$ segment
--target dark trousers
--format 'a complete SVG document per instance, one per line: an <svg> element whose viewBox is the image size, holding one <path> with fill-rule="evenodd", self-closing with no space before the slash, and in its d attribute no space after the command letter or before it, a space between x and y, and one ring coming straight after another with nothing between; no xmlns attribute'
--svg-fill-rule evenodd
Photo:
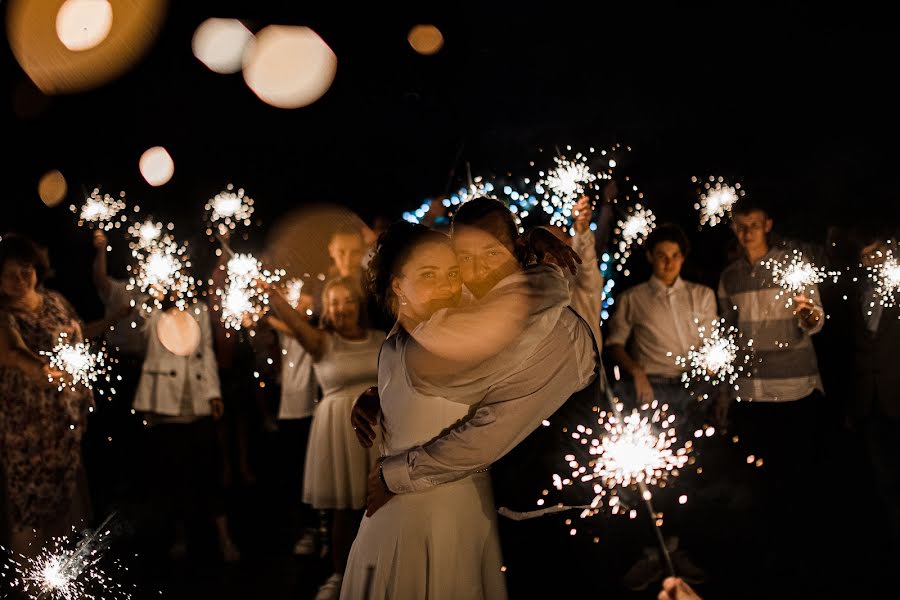
<svg viewBox="0 0 900 600"><path fill-rule="evenodd" d="M301 502L302 494L306 452L312 417L300 419L287 419L278 421L278 457L276 461L278 468L278 497L283 503L293 542L300 536L304 528L316 526L316 513L310 506Z"/></svg>
<svg viewBox="0 0 900 600"><path fill-rule="evenodd" d="M824 478L825 470L834 441L824 423L828 417L822 394L815 392L801 400L782 402L743 402L732 405L732 433L738 437L738 445L745 460L734 468L748 484L751 496L744 516L743 527L745 550L750 558L757 563L760 578L779 583L784 592L792 590L810 590L817 578L824 552L832 551L826 533L829 528L825 510L829 503L825 482L841 485L835 477ZM755 465L761 458L762 466Z"/></svg>
<svg viewBox="0 0 900 600"><path fill-rule="evenodd" d="M177 521L185 523L198 523L226 513L220 474L221 465L212 418L206 417L187 424L158 424L146 429L145 472L148 484L147 499L150 503L151 523L164 530Z"/></svg>
<svg viewBox="0 0 900 600"><path fill-rule="evenodd" d="M862 422L861 431L872 469L877 489L883 501L884 519L878 519L890 528L894 544L900 544L900 451L897 446L900 441L900 418L886 416L878 411L867 416Z"/></svg>
<svg viewBox="0 0 900 600"><path fill-rule="evenodd" d="M665 486L651 486L652 502L655 512L664 514L662 530L666 537L678 536L679 548L690 547L698 532L695 527L695 517L703 499L701 484L697 477L697 466L703 464L703 452L708 438L695 439L694 432L702 428L706 420L706 411L712 404L708 401L700 401L693 397L678 378L665 378L651 375L649 379L654 392L654 397L662 405L668 405L667 413L675 417L675 425L678 447L683 446L687 441L691 441L692 451L689 462L679 473L677 477L670 477ZM616 394L624 406L624 413L629 413L638 405L632 380L625 380L616 385ZM657 546L651 521L642 513L638 524L632 525L632 533L642 530L641 536L645 541L644 546ZM646 512L646 505L635 490L623 490L622 499L641 513ZM689 503L681 506L679 498L683 495L688 496Z"/></svg>

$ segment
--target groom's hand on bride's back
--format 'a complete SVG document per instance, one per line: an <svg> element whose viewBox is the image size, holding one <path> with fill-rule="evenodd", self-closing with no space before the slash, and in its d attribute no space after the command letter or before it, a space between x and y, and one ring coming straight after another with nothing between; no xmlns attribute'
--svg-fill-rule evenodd
<svg viewBox="0 0 900 600"><path fill-rule="evenodd" d="M388 489L387 484L384 478L381 460L376 467L370 472L368 480L367 499L366 515L371 518L375 513L396 495Z"/></svg>
<svg viewBox="0 0 900 600"><path fill-rule="evenodd" d="M353 429L359 442L364 448L371 448L376 437L375 428L377 424L380 411L380 400L377 387L370 387L360 395L354 404L350 418Z"/></svg>

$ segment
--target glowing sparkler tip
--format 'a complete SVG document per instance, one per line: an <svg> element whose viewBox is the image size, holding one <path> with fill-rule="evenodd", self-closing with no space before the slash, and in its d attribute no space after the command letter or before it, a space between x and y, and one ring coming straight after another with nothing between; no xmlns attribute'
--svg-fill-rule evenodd
<svg viewBox="0 0 900 600"><path fill-rule="evenodd" d="M713 183L707 183L699 194L699 200L695 207L700 211L700 224L714 226L724 221L730 213L734 205L745 192L740 187L740 183L733 186L723 183L723 177Z"/></svg>
<svg viewBox="0 0 900 600"><path fill-rule="evenodd" d="M79 215L79 225L87 223L106 231L118 226L116 216L125 208L124 193L119 194L121 198L117 199L107 194L101 194L99 188L95 188L79 209L74 205L70 206L71 211Z"/></svg>

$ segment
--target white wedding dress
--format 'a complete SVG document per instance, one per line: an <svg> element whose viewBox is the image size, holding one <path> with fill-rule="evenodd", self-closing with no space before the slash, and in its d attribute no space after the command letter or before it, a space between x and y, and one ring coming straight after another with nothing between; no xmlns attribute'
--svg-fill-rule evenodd
<svg viewBox="0 0 900 600"><path fill-rule="evenodd" d="M364 517L351 551L342 586L341 598L352 600L451 600L506 599L506 590L489 472L479 472L454 482L434 487L425 491L395 496L371 517ZM471 403L455 403L442 396L420 394L412 385L405 364L405 348L411 338L402 330L386 339L381 353L378 378L382 413L383 455L396 455L432 440L467 416Z"/></svg>

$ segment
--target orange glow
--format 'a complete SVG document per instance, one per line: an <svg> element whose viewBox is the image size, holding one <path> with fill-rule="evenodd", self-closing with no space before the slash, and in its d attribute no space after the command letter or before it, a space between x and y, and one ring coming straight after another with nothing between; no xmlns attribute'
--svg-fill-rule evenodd
<svg viewBox="0 0 900 600"><path fill-rule="evenodd" d="M49 95L79 92L98 87L120 76L140 60L155 39L163 23L167 4L165 0L12 0L8 3L7 18L7 35L13 54L25 73L43 93Z"/></svg>
<svg viewBox="0 0 900 600"><path fill-rule="evenodd" d="M52 170L43 175L39 181L38 186L38 193L42 201L49 207L54 207L64 200L67 192L67 184L65 179L61 172L57 170Z"/></svg>
<svg viewBox="0 0 900 600"><path fill-rule="evenodd" d="M444 40L443 36L438 28L432 25L427 25L421 24L413 27L408 34L408 42L417 53L424 55L434 55L443 48Z"/></svg>

